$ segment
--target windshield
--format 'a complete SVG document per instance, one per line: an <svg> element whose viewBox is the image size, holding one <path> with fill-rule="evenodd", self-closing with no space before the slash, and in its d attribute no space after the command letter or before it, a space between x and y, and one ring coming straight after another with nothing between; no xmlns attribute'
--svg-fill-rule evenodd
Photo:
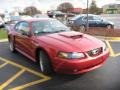
<svg viewBox="0 0 120 90"><path fill-rule="evenodd" d="M57 20L43 20L39 21L36 21L32 22L32 30L35 35L38 35L50 33L55 33L60 32L69 31L69 28Z"/></svg>

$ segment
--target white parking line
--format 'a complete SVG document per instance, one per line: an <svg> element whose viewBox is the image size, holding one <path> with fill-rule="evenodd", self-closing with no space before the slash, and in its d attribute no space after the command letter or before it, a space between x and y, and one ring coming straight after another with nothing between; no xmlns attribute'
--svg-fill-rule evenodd
<svg viewBox="0 0 120 90"><path fill-rule="evenodd" d="M0 42L7 42L9 40L7 39L1 39Z"/></svg>

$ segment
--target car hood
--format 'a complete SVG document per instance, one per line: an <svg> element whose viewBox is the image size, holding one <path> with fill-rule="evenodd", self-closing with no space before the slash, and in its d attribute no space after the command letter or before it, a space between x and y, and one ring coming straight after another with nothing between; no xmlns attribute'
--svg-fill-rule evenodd
<svg viewBox="0 0 120 90"><path fill-rule="evenodd" d="M103 42L91 36L81 33L73 31L68 31L70 32L64 32L51 34L37 37L38 39L48 44L48 45L52 45L53 46L58 48L56 49L59 49L70 52L73 51L80 52L78 51L82 52L91 50L102 46L103 44Z"/></svg>

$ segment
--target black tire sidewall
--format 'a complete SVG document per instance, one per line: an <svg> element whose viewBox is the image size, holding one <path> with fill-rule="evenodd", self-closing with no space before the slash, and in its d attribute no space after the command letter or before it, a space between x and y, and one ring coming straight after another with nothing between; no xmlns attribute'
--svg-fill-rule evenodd
<svg viewBox="0 0 120 90"><path fill-rule="evenodd" d="M113 26L109 24L110 25L105 26L108 28L106 29L113 29ZM109 26L110 28L107 27Z"/></svg>
<svg viewBox="0 0 120 90"><path fill-rule="evenodd" d="M41 50L40 52L39 50L39 65L40 65L42 65L40 63L40 58L42 58L43 72L42 69L41 71L45 74L50 74L52 71L51 67L52 68L51 66L50 59L48 55L45 51ZM41 70L41 68L41 66L40 67Z"/></svg>
<svg viewBox="0 0 120 90"><path fill-rule="evenodd" d="M84 33L85 31L85 26L84 25L80 25L79 28L79 32L80 32ZM84 30L81 30L81 27L84 27Z"/></svg>

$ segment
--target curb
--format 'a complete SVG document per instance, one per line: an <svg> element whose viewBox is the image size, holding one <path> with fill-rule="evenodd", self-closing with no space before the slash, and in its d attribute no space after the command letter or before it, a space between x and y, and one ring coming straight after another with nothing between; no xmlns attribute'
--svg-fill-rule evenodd
<svg viewBox="0 0 120 90"><path fill-rule="evenodd" d="M98 36L92 36L102 40L115 40L120 41L120 37L110 37Z"/></svg>
<svg viewBox="0 0 120 90"><path fill-rule="evenodd" d="M120 37L105 37L109 40L120 40Z"/></svg>
<svg viewBox="0 0 120 90"><path fill-rule="evenodd" d="M106 40L106 37L102 36L92 36L94 37L101 40Z"/></svg>
<svg viewBox="0 0 120 90"><path fill-rule="evenodd" d="M7 42L9 40L7 39L1 39L0 42Z"/></svg>

